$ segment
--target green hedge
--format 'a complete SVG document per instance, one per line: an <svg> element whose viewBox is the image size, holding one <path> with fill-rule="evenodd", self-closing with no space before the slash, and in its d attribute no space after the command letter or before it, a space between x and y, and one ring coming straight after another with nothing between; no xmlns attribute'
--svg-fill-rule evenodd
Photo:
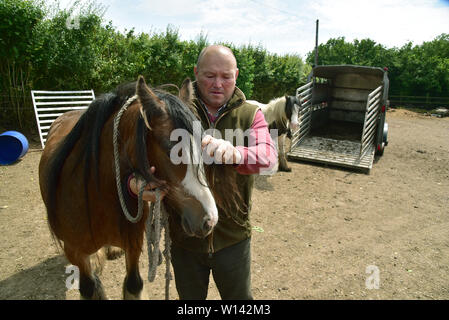
<svg viewBox="0 0 449 320"><path fill-rule="evenodd" d="M169 26L163 33L135 33L133 29L122 32L118 31L111 22L106 23L103 18L104 9L93 1L76 1L72 8L62 10L55 6L48 9L41 0L0 0L0 59L7 63L2 63L0 71L1 123L5 127L26 127L34 125L34 116L30 99L30 90L69 90L94 89L96 96L109 91L122 82L135 80L141 73L152 86L168 83L180 85L187 76L194 78L193 69L200 51L209 44L208 38L201 33L196 40L182 41L176 28ZM267 52L264 48L257 46L243 46L237 47L231 43L223 43L233 49L240 71L237 84L247 97L265 102L273 98L287 94L294 94L296 88L304 82L305 73L310 71L299 56L291 55L280 56ZM77 20L72 20L72 15L75 11L80 13Z"/></svg>

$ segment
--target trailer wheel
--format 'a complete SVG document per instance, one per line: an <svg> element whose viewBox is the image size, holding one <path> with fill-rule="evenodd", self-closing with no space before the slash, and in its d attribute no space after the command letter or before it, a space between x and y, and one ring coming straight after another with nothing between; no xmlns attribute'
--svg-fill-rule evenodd
<svg viewBox="0 0 449 320"><path fill-rule="evenodd" d="M376 150L376 155L382 156L384 152L385 146L389 145L388 144L388 123L385 122L384 125L383 132L382 143L377 145Z"/></svg>
<svg viewBox="0 0 449 320"><path fill-rule="evenodd" d="M376 154L380 156L382 156L384 152L385 144L383 141L382 144L378 144L376 150Z"/></svg>

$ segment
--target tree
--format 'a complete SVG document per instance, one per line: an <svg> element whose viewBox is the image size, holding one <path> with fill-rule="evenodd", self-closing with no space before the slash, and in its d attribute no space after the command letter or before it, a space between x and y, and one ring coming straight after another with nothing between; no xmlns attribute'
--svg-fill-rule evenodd
<svg viewBox="0 0 449 320"><path fill-rule="evenodd" d="M30 85L31 79L32 65L33 57L35 56L33 39L35 35L35 29L44 16L42 1L30 1L0 0L0 57L1 61L0 68L0 93L3 97L2 101L1 116L2 119L8 119L15 118L19 126L23 127L22 111L25 104L24 97Z"/></svg>

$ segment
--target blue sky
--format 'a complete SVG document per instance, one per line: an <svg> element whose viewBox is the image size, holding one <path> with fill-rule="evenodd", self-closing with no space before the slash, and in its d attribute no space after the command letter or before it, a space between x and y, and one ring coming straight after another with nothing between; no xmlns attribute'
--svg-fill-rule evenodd
<svg viewBox="0 0 449 320"><path fill-rule="evenodd" d="M410 40L415 44L433 40L440 33L449 33L449 0L285 0L133 0L97 0L96 2L106 6L105 21L112 20L114 26L121 30L135 28L135 32L160 32L165 30L168 24L177 28L182 40L195 40L200 33L206 34L210 42L231 42L237 45L246 44L261 45L270 52L281 54L292 53L304 56L313 49L315 42L315 20L320 19L319 42L324 44L329 38L345 37L348 42L357 39L369 38L388 47L399 47ZM63 9L73 4L74 0L60 0L60 5Z"/></svg>

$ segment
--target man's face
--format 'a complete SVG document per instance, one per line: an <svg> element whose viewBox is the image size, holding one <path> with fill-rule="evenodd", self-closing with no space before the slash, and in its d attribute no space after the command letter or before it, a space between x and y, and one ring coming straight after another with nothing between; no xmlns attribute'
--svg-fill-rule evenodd
<svg viewBox="0 0 449 320"><path fill-rule="evenodd" d="M194 69L198 87L202 99L208 107L211 107L217 109L227 103L232 96L235 89L236 80L238 75L238 70L236 66L235 60L232 55L218 51L213 51L205 54L201 60L200 64L196 67Z"/></svg>

